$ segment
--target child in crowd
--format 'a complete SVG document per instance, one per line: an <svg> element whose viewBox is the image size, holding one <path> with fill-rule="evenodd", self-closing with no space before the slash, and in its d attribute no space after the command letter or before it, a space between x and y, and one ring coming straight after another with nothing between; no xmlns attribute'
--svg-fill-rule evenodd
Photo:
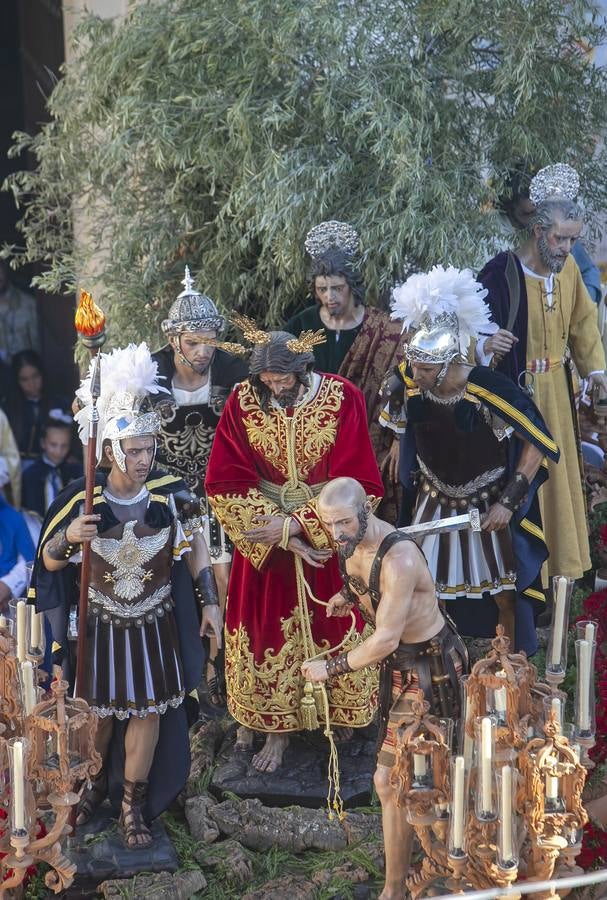
<svg viewBox="0 0 607 900"><path fill-rule="evenodd" d="M42 453L41 458L35 461L22 473L22 505L25 510L33 511L43 517L55 498L66 485L83 474L82 464L67 461L71 448L73 424L71 417L58 410L52 410L50 416L43 425L40 444Z"/></svg>
<svg viewBox="0 0 607 900"><path fill-rule="evenodd" d="M10 483L10 475L6 460L0 455L0 612L6 613L10 599L24 597L28 582L27 563L31 564L35 554L35 547L24 517L8 503L4 495L4 491Z"/></svg>

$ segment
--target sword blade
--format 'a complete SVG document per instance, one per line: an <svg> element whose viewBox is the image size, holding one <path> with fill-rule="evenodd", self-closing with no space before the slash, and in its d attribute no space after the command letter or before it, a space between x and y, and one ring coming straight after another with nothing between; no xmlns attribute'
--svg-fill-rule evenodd
<svg viewBox="0 0 607 900"><path fill-rule="evenodd" d="M476 532L481 531L480 522L480 514L478 509L474 508L470 508L466 514L458 515L400 528L398 530L405 534L414 538L425 536L469 529Z"/></svg>

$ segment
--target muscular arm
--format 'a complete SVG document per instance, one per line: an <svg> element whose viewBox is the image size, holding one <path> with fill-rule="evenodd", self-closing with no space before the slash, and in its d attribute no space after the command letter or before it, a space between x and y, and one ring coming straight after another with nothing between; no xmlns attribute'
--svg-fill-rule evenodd
<svg viewBox="0 0 607 900"><path fill-rule="evenodd" d="M185 561L193 582L195 595L202 608L200 632L201 637L214 636L220 649L222 642L223 623L219 605L219 597L206 542L201 532L196 532L190 542L191 552L185 554Z"/></svg>
<svg viewBox="0 0 607 900"><path fill-rule="evenodd" d="M526 476L530 484L538 471L544 456L542 451L527 441L522 436L517 434L517 435L523 443L523 448L517 465L516 470Z"/></svg>
<svg viewBox="0 0 607 900"><path fill-rule="evenodd" d="M97 534L97 524L101 518L98 514L81 515L70 522L66 528L60 528L45 544L42 552L42 556L45 568L52 572L61 570L68 565L70 557L80 549L78 545L86 541L91 541Z"/></svg>
<svg viewBox="0 0 607 900"><path fill-rule="evenodd" d="M485 531L498 531L506 527L512 518L513 512L523 500L529 486L536 475L544 457L543 452L520 435L516 434L524 444L520 455L514 476L506 486L501 496L489 509L483 517L481 528ZM517 502L513 505L506 500L506 495ZM520 479L520 474L526 477L526 483Z"/></svg>
<svg viewBox="0 0 607 900"><path fill-rule="evenodd" d="M184 557L188 570L193 580L195 580L202 569L212 566L205 539L201 533L197 532L192 537L190 543L190 552L186 553Z"/></svg>
<svg viewBox="0 0 607 900"><path fill-rule="evenodd" d="M397 648L407 621L412 613L413 595L421 573L423 563L416 547L402 544L397 546L397 552L389 553L383 561L380 586L381 590L381 601L377 609L375 632L360 645L348 653L348 663L354 671L377 663L389 656Z"/></svg>

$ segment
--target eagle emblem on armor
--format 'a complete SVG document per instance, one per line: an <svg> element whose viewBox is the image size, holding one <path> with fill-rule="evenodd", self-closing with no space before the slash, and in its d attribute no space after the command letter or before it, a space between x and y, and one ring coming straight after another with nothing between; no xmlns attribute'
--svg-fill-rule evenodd
<svg viewBox="0 0 607 900"><path fill-rule="evenodd" d="M121 539L95 537L91 544L92 550L113 567L114 571L104 574L104 581L111 583L116 596L129 601L144 593L145 583L151 579L153 574L151 570L146 571L144 567L166 544L170 534L170 526L153 535L138 538L134 532L136 520L125 523Z"/></svg>

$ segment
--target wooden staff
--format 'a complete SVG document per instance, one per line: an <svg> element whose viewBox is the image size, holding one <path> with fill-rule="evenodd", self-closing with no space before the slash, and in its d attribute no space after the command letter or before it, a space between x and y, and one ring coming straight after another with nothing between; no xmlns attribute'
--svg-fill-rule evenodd
<svg viewBox="0 0 607 900"><path fill-rule="evenodd" d="M82 291L80 301L75 318L75 325L83 343L95 358L90 389L92 402L91 406L86 458L84 515L92 515L93 509L96 466L97 435L99 419L97 404L101 390L101 364L100 349L105 340L105 317L88 292ZM81 565L78 622L76 677L74 695L76 697L83 687L86 661L86 629L90 575L90 563L91 545L90 541L84 541L82 548L82 561Z"/></svg>

